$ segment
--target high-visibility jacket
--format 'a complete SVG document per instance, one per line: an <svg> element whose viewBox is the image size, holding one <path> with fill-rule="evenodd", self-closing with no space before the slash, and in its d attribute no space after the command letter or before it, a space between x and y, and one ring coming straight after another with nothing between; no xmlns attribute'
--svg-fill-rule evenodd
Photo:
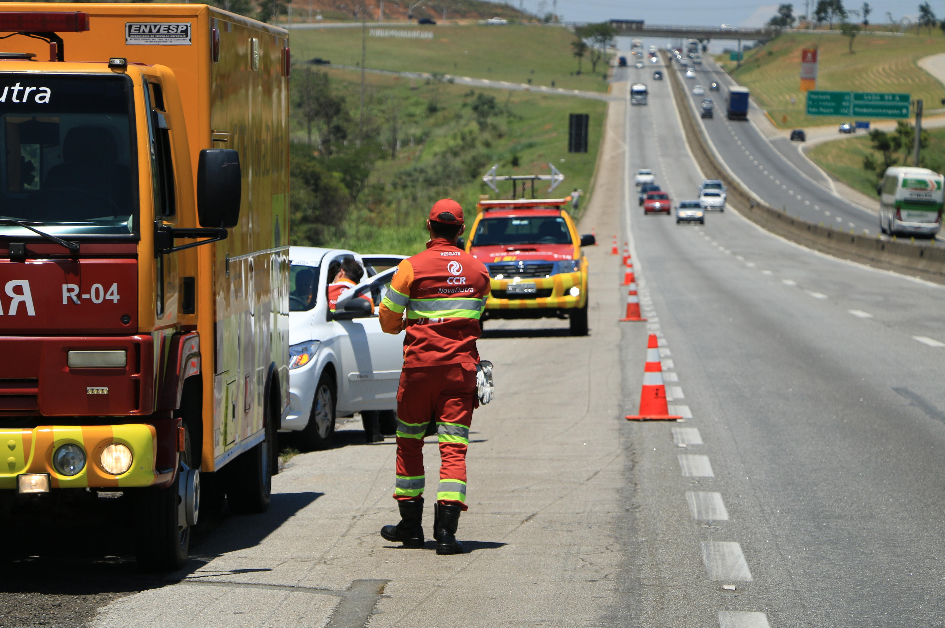
<svg viewBox="0 0 945 628"><path fill-rule="evenodd" d="M490 276L484 264L445 239L435 239L428 242L426 250L400 263L380 307L380 321L383 331L394 334L406 329L404 347L404 368L463 363L475 364L480 360L475 341L481 336L480 317L490 290Z"/></svg>
<svg viewBox="0 0 945 628"><path fill-rule="evenodd" d="M335 311L337 300L346 292L356 285L353 281L346 278L334 283L330 284L327 288L328 303L330 311ZM363 294L356 298L363 298L370 302L373 310L373 300L367 294Z"/></svg>

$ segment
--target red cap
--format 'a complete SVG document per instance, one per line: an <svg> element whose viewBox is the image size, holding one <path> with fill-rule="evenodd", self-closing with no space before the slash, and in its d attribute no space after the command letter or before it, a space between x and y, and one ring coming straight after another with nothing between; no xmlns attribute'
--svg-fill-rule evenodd
<svg viewBox="0 0 945 628"><path fill-rule="evenodd" d="M464 217L462 208L458 203L451 199L446 199L438 200L433 206L429 215L429 220L446 224L464 224Z"/></svg>

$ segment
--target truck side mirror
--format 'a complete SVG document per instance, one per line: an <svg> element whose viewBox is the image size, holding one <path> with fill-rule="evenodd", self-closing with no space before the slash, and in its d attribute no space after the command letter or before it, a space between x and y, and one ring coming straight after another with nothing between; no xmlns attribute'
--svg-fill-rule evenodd
<svg viewBox="0 0 945 628"><path fill-rule="evenodd" d="M230 149L202 149L199 154L197 177L197 206L199 219L202 226L212 228L232 228L236 226L239 219L241 199L241 171L238 151Z"/></svg>
<svg viewBox="0 0 945 628"><path fill-rule="evenodd" d="M374 312L372 303L363 298L353 298L345 304L342 310L333 312L331 318L334 320L351 320L357 318L371 317Z"/></svg>
<svg viewBox="0 0 945 628"><path fill-rule="evenodd" d="M465 239L461 237L459 237L456 242L456 247L459 249L465 249Z"/></svg>
<svg viewBox="0 0 945 628"><path fill-rule="evenodd" d="M585 234L581 235L580 244L581 247L588 246L596 245L596 239L595 235L591 234Z"/></svg>

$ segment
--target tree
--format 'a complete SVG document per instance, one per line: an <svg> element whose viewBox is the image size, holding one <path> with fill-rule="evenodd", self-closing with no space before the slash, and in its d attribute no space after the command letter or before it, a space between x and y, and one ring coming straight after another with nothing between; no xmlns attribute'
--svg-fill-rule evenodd
<svg viewBox="0 0 945 628"><path fill-rule="evenodd" d="M578 37L585 41L590 42L589 51L589 58L592 64L592 72L596 73L596 65L605 57L607 49L615 44L616 30L609 21L597 24L589 24L578 28L574 31Z"/></svg>
<svg viewBox="0 0 945 628"><path fill-rule="evenodd" d="M292 91L296 97L296 105L306 126L307 134L307 143L310 147L312 143L312 127L318 114L317 104L318 96L319 82L316 78L315 73L308 69L305 69L298 72L293 83L293 87Z"/></svg>
<svg viewBox="0 0 945 628"><path fill-rule="evenodd" d="M793 4L779 4L776 15L771 18L768 23L772 27L781 29L786 28L792 28L797 20L793 14Z"/></svg>
<svg viewBox="0 0 945 628"><path fill-rule="evenodd" d="M287 14L287 4L286 0L261 0L258 4L259 10L257 17L261 22L267 22L281 15Z"/></svg>
<svg viewBox="0 0 945 628"><path fill-rule="evenodd" d="M577 72L580 76L583 57L587 54L588 48L587 44L579 37L571 41L572 55L578 59L578 70Z"/></svg>
<svg viewBox="0 0 945 628"><path fill-rule="evenodd" d="M301 70L294 81L293 92L296 97L296 104L306 125L310 145L312 141L312 125L316 126L319 135L318 146L321 155L329 156L336 152L337 147L347 139L350 115L345 106L344 98L333 94L327 73L308 70Z"/></svg>
<svg viewBox="0 0 945 628"><path fill-rule="evenodd" d="M928 27L930 36L933 27L937 24L937 20L931 5L926 1L918 6L919 11L918 24L920 28L924 26Z"/></svg>
<svg viewBox="0 0 945 628"><path fill-rule="evenodd" d="M227 11L241 15L247 16L251 16L252 10L252 3L248 0L212 0L212 4Z"/></svg>
<svg viewBox="0 0 945 628"><path fill-rule="evenodd" d="M870 6L867 2L864 2L861 9L861 12L863 20L862 24L865 27L869 26L869 22L868 17L872 10Z"/></svg>
<svg viewBox="0 0 945 628"><path fill-rule="evenodd" d="M853 45L855 38L861 29L860 25L844 22L840 24L840 29L843 36L849 38L849 50L850 54L854 54Z"/></svg>
<svg viewBox="0 0 945 628"><path fill-rule="evenodd" d="M847 13L843 5L842 0L818 0L814 15L815 20L819 23L828 22L830 31L832 30L834 21L846 19Z"/></svg>

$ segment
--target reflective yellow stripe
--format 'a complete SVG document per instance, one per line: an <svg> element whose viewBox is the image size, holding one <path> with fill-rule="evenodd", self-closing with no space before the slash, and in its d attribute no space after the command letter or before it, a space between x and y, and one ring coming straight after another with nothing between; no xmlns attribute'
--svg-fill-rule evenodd
<svg viewBox="0 0 945 628"><path fill-rule="evenodd" d="M450 310L438 310L428 311L411 309L408 313L408 319L418 319L422 318L435 319L458 318L473 319L478 320L481 316L481 310L466 310L462 309Z"/></svg>

